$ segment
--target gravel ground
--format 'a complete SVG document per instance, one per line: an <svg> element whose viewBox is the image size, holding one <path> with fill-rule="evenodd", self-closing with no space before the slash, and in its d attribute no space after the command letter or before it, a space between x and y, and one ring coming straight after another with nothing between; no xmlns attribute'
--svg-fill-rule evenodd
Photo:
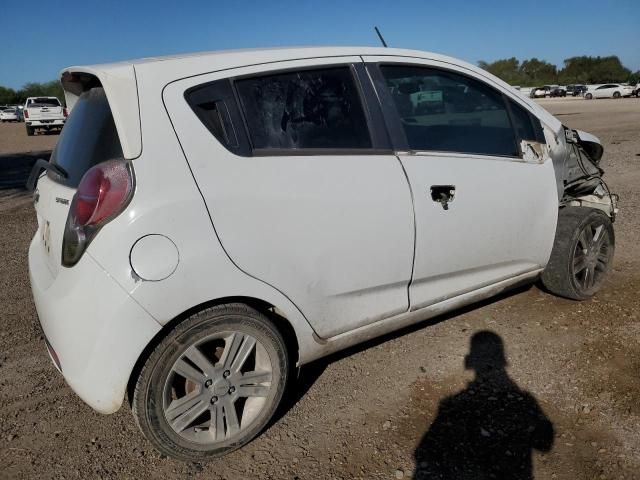
<svg viewBox="0 0 640 480"><path fill-rule="evenodd" d="M183 464L158 455L138 431L126 406L112 416L97 415L70 391L47 357L29 290L26 257L28 243L35 229L35 217L27 196L16 188L20 162L11 153L48 150L57 136L26 138L23 125L0 125L0 210L2 260L0 284L0 478L170 478L189 477L213 479L356 479L437 478L453 465L464 465L471 471L487 460L513 469L510 478L524 478L553 479L640 479L640 295L640 244L637 240L640 224L640 100L551 100L540 102L570 126L599 135L605 146L606 177L612 190L621 195L620 214L616 223L617 247L614 269L602 291L592 300L579 303L553 297L533 286L405 330L305 367L272 426L245 448L210 464ZM484 344L494 347L467 358L466 364L477 369L478 377L464 367L473 334L488 330ZM470 425L479 425L480 436L463 439L461 432ZM500 368L500 341L506 350L507 369ZM34 153L23 157L25 162L33 161Z"/></svg>

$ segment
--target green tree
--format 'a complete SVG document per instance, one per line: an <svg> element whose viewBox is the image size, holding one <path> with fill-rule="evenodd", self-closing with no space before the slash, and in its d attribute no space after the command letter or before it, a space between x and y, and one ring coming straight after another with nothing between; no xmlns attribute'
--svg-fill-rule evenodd
<svg viewBox="0 0 640 480"><path fill-rule="evenodd" d="M489 64L489 63L482 61L478 62L479 66L500 78L511 85L516 85L520 83L522 78L520 70L520 61L514 57L510 57L512 58L499 60Z"/></svg>
<svg viewBox="0 0 640 480"><path fill-rule="evenodd" d="M20 102L24 102L28 97L41 96L56 96L64 105L64 92L60 82L54 80L49 82L42 83L32 82L25 84L17 93Z"/></svg>
<svg viewBox="0 0 640 480"><path fill-rule="evenodd" d="M555 84L558 80L558 74L556 66L543 60L535 58L523 61L520 70L523 77L522 84L529 86L533 86L547 84Z"/></svg>
<svg viewBox="0 0 640 480"><path fill-rule="evenodd" d="M566 84L575 83L582 83L593 84L615 82L624 82L628 80L631 74L630 70L624 67L617 56L597 57L583 56L573 57L564 60L564 67L560 72L559 77L561 82Z"/></svg>
<svg viewBox="0 0 640 480"><path fill-rule="evenodd" d="M19 102L17 94L13 89L5 87L0 86L0 105L14 104Z"/></svg>

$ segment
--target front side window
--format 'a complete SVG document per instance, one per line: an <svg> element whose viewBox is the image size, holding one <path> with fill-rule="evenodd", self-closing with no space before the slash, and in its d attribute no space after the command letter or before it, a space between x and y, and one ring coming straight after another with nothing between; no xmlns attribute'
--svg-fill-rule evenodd
<svg viewBox="0 0 640 480"><path fill-rule="evenodd" d="M271 75L236 80L235 84L241 103L253 148L258 150L265 149L363 149L370 148L372 144L362 103L350 68L346 67L278 73Z"/></svg>
<svg viewBox="0 0 640 480"><path fill-rule="evenodd" d="M397 110L411 150L422 150L505 156L518 156L519 154L506 106L501 94L482 82L466 76L443 70L414 66L387 66L380 67L387 86Z"/></svg>
<svg viewBox="0 0 640 480"><path fill-rule="evenodd" d="M544 143L544 139L542 142L538 132L542 129L539 125L539 121L533 117L527 110L510 99L509 103L512 116L513 124L519 139L524 140Z"/></svg>

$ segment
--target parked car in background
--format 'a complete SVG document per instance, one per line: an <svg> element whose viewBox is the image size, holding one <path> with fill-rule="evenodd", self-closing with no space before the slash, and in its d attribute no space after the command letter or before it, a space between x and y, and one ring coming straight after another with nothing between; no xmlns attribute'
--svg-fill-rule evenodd
<svg viewBox="0 0 640 480"><path fill-rule="evenodd" d="M6 107L0 111L0 121L4 123L5 122L18 122L19 118L17 110L17 107Z"/></svg>
<svg viewBox="0 0 640 480"><path fill-rule="evenodd" d="M81 399L103 414L118 411L128 390L139 429L160 452L182 460L203 461L240 448L261 432L275 413L294 368L367 340L538 279L554 294L577 300L591 298L600 288L613 260L616 198L604 184L600 164L603 148L595 136L565 127L558 119L496 77L466 62L428 52L374 47L313 47L217 52L70 68L60 75L67 103L73 110L49 161L39 160L30 176L38 224L28 255L32 293L52 361Z"/></svg>
<svg viewBox="0 0 640 480"><path fill-rule="evenodd" d="M567 95L575 96L579 96L584 95L584 94L587 90L587 89L586 85L578 84L574 84L576 85L568 85L566 91Z"/></svg>
<svg viewBox="0 0 640 480"><path fill-rule="evenodd" d="M612 98L631 97L634 88L628 85L616 84L604 84L588 90L584 95L585 99Z"/></svg>
<svg viewBox="0 0 640 480"><path fill-rule="evenodd" d="M551 86L543 86L541 87L536 87L531 89L530 94L530 98L542 98L550 96L551 90Z"/></svg>
<svg viewBox="0 0 640 480"><path fill-rule="evenodd" d="M38 130L43 130L47 131L54 130L61 130L66 120L67 114L67 109L63 107L58 98L54 97L30 97L26 100L23 111L26 127L27 135L32 136Z"/></svg>
<svg viewBox="0 0 640 480"><path fill-rule="evenodd" d="M566 89L562 87L556 87L552 89L551 90L549 96L552 97L566 97L567 93Z"/></svg>

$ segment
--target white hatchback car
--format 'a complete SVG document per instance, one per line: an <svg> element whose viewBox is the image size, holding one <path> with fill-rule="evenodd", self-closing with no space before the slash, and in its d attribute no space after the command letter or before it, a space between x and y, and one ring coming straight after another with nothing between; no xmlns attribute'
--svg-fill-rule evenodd
<svg viewBox="0 0 640 480"><path fill-rule="evenodd" d="M217 52L65 69L61 79L71 113L49 162L39 160L30 177L39 227L29 248L29 269L36 307L52 360L79 397L104 414L118 410L127 391L140 429L161 452L184 460L203 460L239 448L258 434L272 417L294 368L354 344L496 294L514 286L540 279L549 291L572 299L585 299L599 290L613 257L616 201L601 177L602 146L594 136L566 128L556 118L491 74L460 60L420 51L376 48L319 47Z"/></svg>
<svg viewBox="0 0 640 480"><path fill-rule="evenodd" d="M3 109L0 109L0 121L4 123L5 122L9 122L13 121L15 122L19 121L18 110L17 112L17 107L7 107Z"/></svg>
<svg viewBox="0 0 640 480"><path fill-rule="evenodd" d="M630 97L633 92L633 87L627 85L615 84L604 84L589 90L585 93L584 98L588 100L602 98L615 98Z"/></svg>

